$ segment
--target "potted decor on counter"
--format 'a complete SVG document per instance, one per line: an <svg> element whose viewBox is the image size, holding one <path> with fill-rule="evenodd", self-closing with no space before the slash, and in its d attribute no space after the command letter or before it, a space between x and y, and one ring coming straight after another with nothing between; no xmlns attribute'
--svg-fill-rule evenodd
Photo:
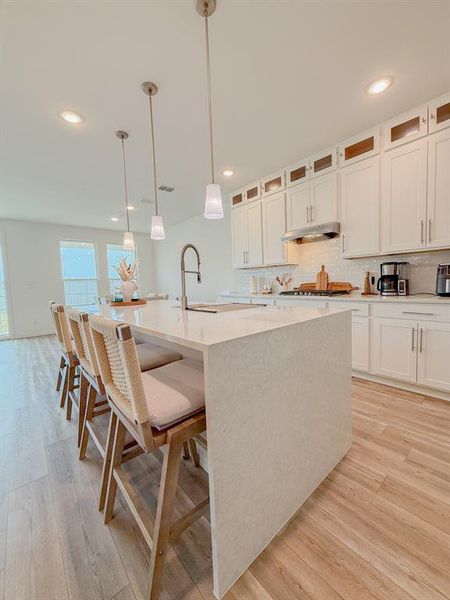
<svg viewBox="0 0 450 600"><path fill-rule="evenodd" d="M132 262L129 266L123 256L120 261L118 266L113 266L113 269L117 272L119 276L122 281L121 286L120 285L124 303L125 302L130 302L137 287L136 281L137 273L137 267L136 262Z"/></svg>

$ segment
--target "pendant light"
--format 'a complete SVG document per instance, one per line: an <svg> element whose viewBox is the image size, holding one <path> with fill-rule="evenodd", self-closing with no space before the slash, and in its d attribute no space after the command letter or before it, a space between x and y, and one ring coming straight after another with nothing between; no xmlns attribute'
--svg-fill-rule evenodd
<svg viewBox="0 0 450 600"><path fill-rule="evenodd" d="M148 95L149 101L150 124L150 128L152 149L153 169L154 195L155 197L155 215L152 216L151 229L151 240L165 240L165 234L162 216L159 215L158 206L158 189L157 182L156 157L154 131L154 124L153 113L152 98L158 91L158 87L153 82L143 82L141 87L145 94Z"/></svg>
<svg viewBox="0 0 450 600"><path fill-rule="evenodd" d="M213 139L213 126L212 107L210 65L209 32L208 21L208 17L212 15L216 8L216 0L196 0L196 11L204 18L205 28L206 71L207 75L208 99L209 125L210 156L211 170L211 183L206 186L206 197L205 202L204 217L208 219L220 219L224 217L222 202L220 185L215 183L214 168Z"/></svg>
<svg viewBox="0 0 450 600"><path fill-rule="evenodd" d="M125 152L124 141L129 137L127 132L121 130L115 132L116 136L121 142L123 163L124 181L125 203L125 208L127 224L127 230L124 234L123 243L123 248L129 250L134 250L135 248L134 237L133 232L130 231L129 214L128 194L127 183L126 161Z"/></svg>

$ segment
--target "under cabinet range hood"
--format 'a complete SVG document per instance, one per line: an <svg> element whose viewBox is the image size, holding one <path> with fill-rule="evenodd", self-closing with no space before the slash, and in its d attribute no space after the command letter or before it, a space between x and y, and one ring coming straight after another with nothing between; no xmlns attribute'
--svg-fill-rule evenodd
<svg viewBox="0 0 450 600"><path fill-rule="evenodd" d="M340 232L340 222L330 222L322 225L310 226L290 231L284 234L281 239L283 241L295 241L298 243L305 243L319 241L336 237Z"/></svg>

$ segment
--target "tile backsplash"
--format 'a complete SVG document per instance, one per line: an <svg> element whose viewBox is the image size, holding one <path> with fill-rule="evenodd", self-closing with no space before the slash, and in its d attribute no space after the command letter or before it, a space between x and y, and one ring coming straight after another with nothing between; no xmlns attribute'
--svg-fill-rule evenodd
<svg viewBox="0 0 450 600"><path fill-rule="evenodd" d="M340 251L340 238L335 238L330 240L298 245L296 249L298 264L294 265L274 267L264 267L256 269L240 270L234 272L234 281L235 291L249 292L250 288L250 279L252 275L257 275L260 290L266 278L273 281L277 275L281 276L286 273L292 273L294 287L303 282L314 282L321 265L324 264L331 281L349 281L355 286L362 288L366 270L378 279L380 271L380 263L388 261L405 261L409 263L410 294L435 292L436 271L438 263L450 263L450 250L373 257L354 259L342 259Z"/></svg>

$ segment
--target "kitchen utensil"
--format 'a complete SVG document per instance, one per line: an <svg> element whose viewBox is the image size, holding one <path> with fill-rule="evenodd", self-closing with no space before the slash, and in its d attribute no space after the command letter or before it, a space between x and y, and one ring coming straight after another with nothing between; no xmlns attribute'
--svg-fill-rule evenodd
<svg viewBox="0 0 450 600"><path fill-rule="evenodd" d="M315 289L319 291L325 291L328 289L329 279L328 273L325 271L325 267L323 264L320 271L317 275Z"/></svg>

